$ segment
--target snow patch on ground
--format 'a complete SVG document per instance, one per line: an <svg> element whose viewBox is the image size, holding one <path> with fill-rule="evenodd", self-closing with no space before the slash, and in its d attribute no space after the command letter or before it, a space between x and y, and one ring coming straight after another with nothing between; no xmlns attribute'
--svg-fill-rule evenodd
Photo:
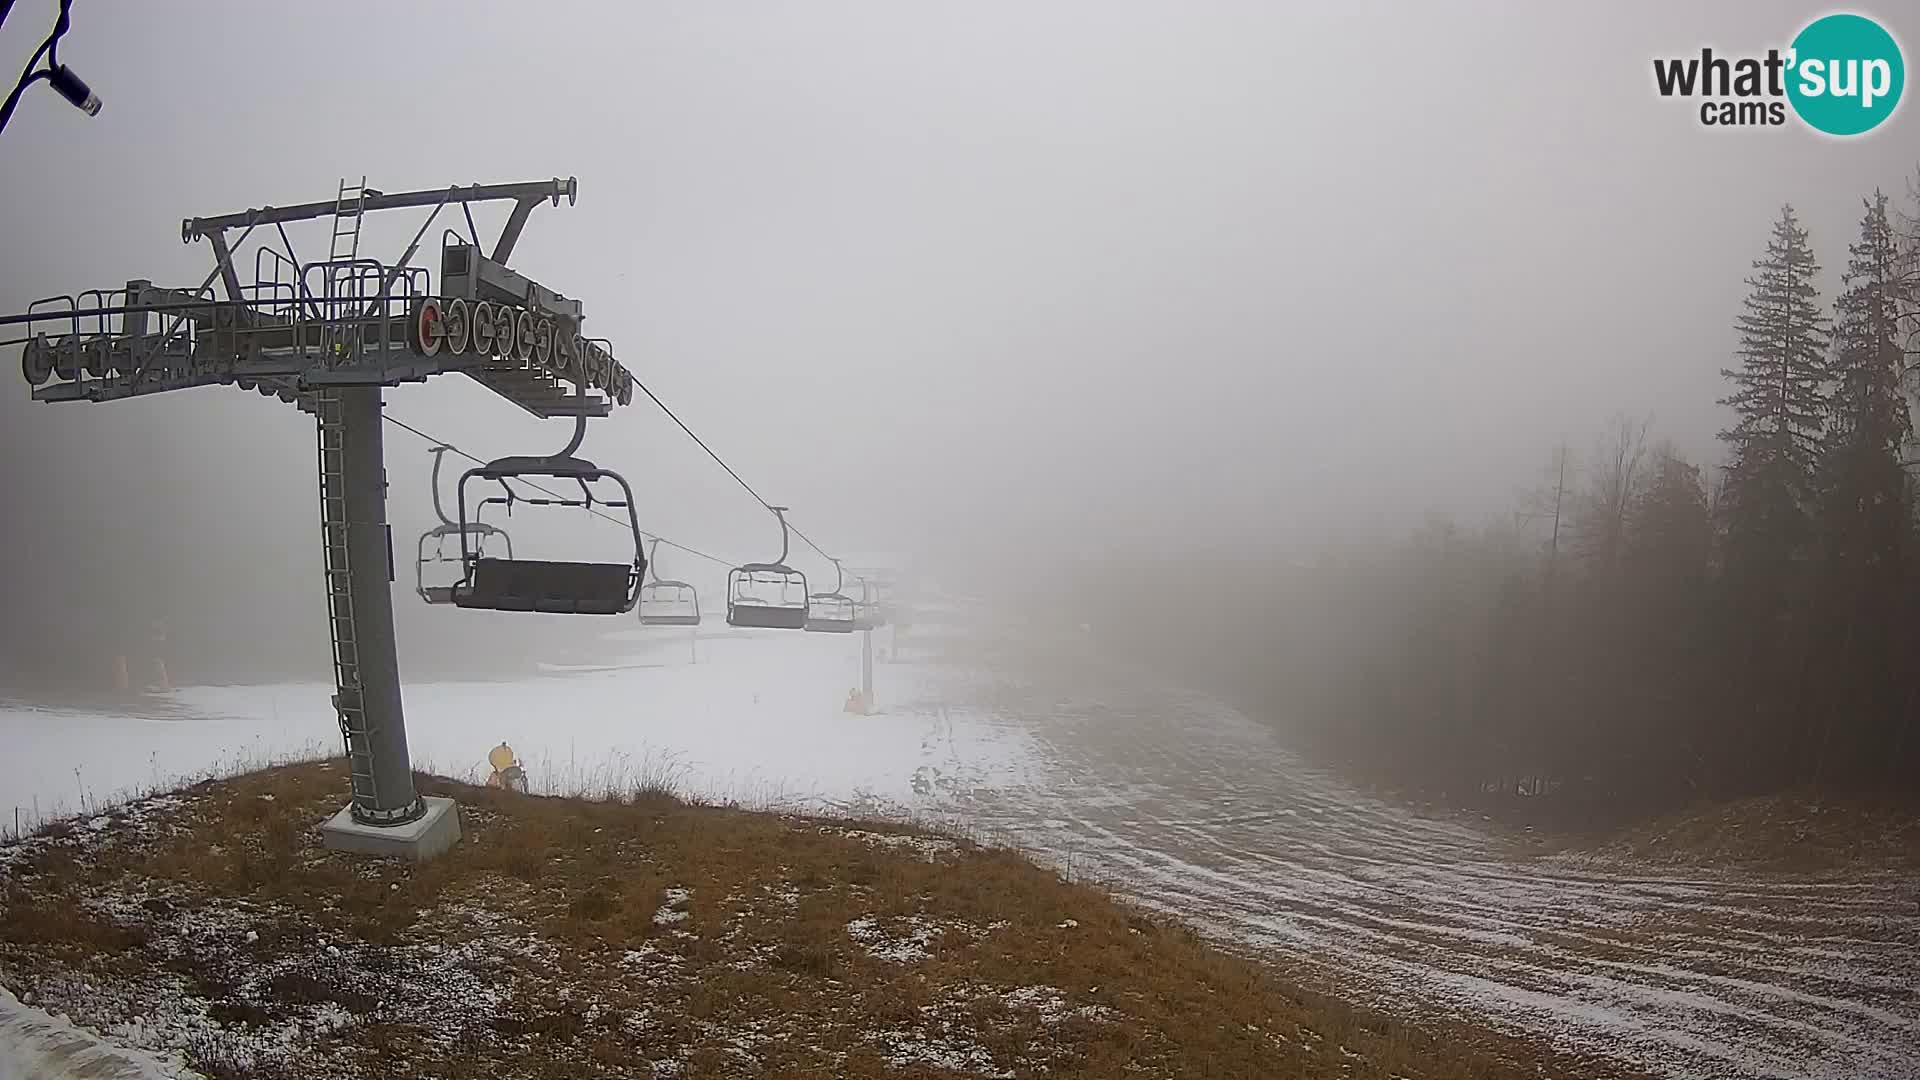
<svg viewBox="0 0 1920 1080"><path fill-rule="evenodd" d="M889 1065L895 1068L909 1068L917 1065L967 1073L996 1080L1010 1080L1017 1075L1012 1069L998 1068L990 1052L969 1037L951 1033L941 1034L911 1031L887 1033L874 1039L881 1045Z"/></svg>
<svg viewBox="0 0 1920 1080"><path fill-rule="evenodd" d="M537 793L627 787L664 779L694 797L749 806L904 810L1029 779L1040 749L1026 730L982 710L952 710L935 718L897 704L921 698L927 669L917 664L879 664L874 671L876 696L888 711L866 716L843 711L847 688L860 685L860 648L836 635L802 635L784 631L722 631L702 627L698 662L645 663L641 654L661 636L637 629L631 664L515 681L409 683L406 688L408 738L416 766L460 778L484 779L487 751L503 737L515 748ZM116 713L95 707L57 708L0 700L0 735L15 752L0 759L0 816L13 807L26 831L45 821L173 784L178 778L239 772L278 758L338 749L338 723L326 684L287 683L257 686L191 686ZM956 782L932 793L916 793L914 777L931 765Z"/></svg>
<svg viewBox="0 0 1920 1080"><path fill-rule="evenodd" d="M153 942L168 956L168 963L109 981L74 973L53 972L34 980L33 999L105 1034L124 1047L177 1055L188 1050L242 1072L267 1070L326 1035L357 1024L377 1007L386 1021L420 1025L430 1043L436 1030L452 1031L491 1021L509 998L514 964L549 967L559 959L556 947L530 935L496 911L471 903L445 904L421 917L437 926L460 926L468 937L454 944L415 941L381 945L316 937L311 950L279 955L256 946L262 929L283 935L306 926L299 911L244 904L187 906L172 904L165 890L135 882L90 898L87 908L122 922L138 910ZM277 1026L234 1022L235 1014L269 1015L281 1018ZM221 988L217 1001L208 999L210 985Z"/></svg>
<svg viewBox="0 0 1920 1080"><path fill-rule="evenodd" d="M888 920L888 926L870 914L850 921L846 928L850 937L875 959L903 964L915 963L930 957L931 947L942 935L942 927L917 915L901 919Z"/></svg>
<svg viewBox="0 0 1920 1080"><path fill-rule="evenodd" d="M1095 1004L1073 1007L1062 990L1049 986L1028 986L1009 991L1001 995L1002 1000L1009 1009L1035 1011L1044 1025L1053 1026L1070 1019L1080 1019L1095 1022L1111 1022L1121 1015L1106 1006Z"/></svg>
<svg viewBox="0 0 1920 1080"><path fill-rule="evenodd" d="M835 834L874 846L896 851L910 851L926 862L936 862L942 857L956 855L960 849L958 843L951 839L903 834L880 833L862 830L842 829L831 826L820 826L820 832L824 834Z"/></svg>
<svg viewBox="0 0 1920 1080"><path fill-rule="evenodd" d="M691 896L691 889L675 887L666 890L664 902L653 916L653 924L660 926L670 926L684 921L691 917L685 907Z"/></svg>
<svg viewBox="0 0 1920 1080"><path fill-rule="evenodd" d="M0 1080L186 1080L198 1077L177 1054L152 1054L109 1045L102 1038L73 1024L66 1017L53 1015L23 1003L5 990L0 988Z"/></svg>

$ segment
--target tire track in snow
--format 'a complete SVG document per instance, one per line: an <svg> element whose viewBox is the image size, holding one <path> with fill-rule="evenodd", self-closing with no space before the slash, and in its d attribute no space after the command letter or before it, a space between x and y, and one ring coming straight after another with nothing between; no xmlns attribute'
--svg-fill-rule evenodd
<svg viewBox="0 0 1920 1080"><path fill-rule="evenodd" d="M942 644L961 666L928 694L1023 727L1045 751L1047 781L983 794L968 806L973 814L1037 852L1094 872L1112 886L1229 942L1269 954L1331 991L1399 1012L1457 1015L1546 1036L1567 1049L1599 1053L1667 1076L1920 1077L1920 933L1914 919L1920 884L1899 874L1861 875L1842 880L1734 879L1509 857L1497 841L1459 823L1430 820L1352 790L1284 749L1274 732L1201 695L1159 687L1131 671L1034 640L950 634Z"/></svg>

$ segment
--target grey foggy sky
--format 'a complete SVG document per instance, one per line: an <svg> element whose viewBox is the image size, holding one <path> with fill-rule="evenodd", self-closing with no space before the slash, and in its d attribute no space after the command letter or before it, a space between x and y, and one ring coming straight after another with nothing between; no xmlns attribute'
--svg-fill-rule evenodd
<svg viewBox="0 0 1920 1080"><path fill-rule="evenodd" d="M1714 131L1652 89L1652 57L1782 45L1822 4L1007 4L138 4L80 0L61 57L96 86L106 109L91 121L35 87L0 140L0 308L140 276L191 288L211 265L206 247L178 242L181 217L329 197L343 172L390 190L578 175L580 205L537 211L513 264L585 304L590 328L765 494L829 547L959 546L993 538L1050 552L1275 536L1285 542L1402 525L1432 506L1473 512L1503 505L1563 436L1582 448L1614 411L1647 413L1692 456L1712 460L1743 278L1782 202L1799 209L1834 288L1866 194L1878 185L1901 197L1920 153L1913 102L1869 138L1829 142L1798 128ZM77 521L114 522L84 491L146 489L154 544L193 546L208 515L236 509L228 534L272 547L312 540L311 421L251 394L210 388L137 403L32 408L8 369L6 483L55 500ZM630 474L653 529L735 559L774 554L771 524L647 402L590 431L585 454ZM391 413L485 454L537 451L566 438L458 379L392 393ZM403 537L428 525L421 444L390 431L391 515ZM15 72L53 20L51 0L21 0L0 35L0 58ZM1857 8L1884 20L1916 59L1920 22L1907 7ZM372 252L391 258L421 218L388 213ZM324 225L295 237L307 258L325 245ZM317 557L304 547L286 557L303 574Z"/></svg>

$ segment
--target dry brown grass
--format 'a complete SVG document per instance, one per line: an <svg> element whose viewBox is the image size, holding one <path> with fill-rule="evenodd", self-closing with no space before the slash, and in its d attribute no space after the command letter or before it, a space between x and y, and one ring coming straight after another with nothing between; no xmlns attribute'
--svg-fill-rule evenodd
<svg viewBox="0 0 1920 1080"><path fill-rule="evenodd" d="M1580 851L1650 865L1800 874L1869 870L1920 870L1920 805L1911 800L1822 799L1807 791L1705 804L1677 811L1601 837L1566 838L1548 851Z"/></svg>
<svg viewBox="0 0 1920 1080"><path fill-rule="evenodd" d="M339 855L321 848L314 826L343 801L339 764L312 762L194 786L174 804L135 810L114 826L35 838L5 865L0 961L10 986L99 1027L141 1019L139 1042L182 1047L208 1076L618 1076L943 1077L986 1074L1062 1077L1487 1077L1606 1074L1600 1066L1553 1059L1535 1045L1461 1026L1416 1028L1292 987L1263 966L1216 951L1192 933L1041 869L1016 854L949 838L926 844L900 828L687 805L658 789L596 801L527 797L421 776L421 790L460 800L465 838L452 854L422 866ZM892 958L874 955L857 934L904 950Z"/></svg>

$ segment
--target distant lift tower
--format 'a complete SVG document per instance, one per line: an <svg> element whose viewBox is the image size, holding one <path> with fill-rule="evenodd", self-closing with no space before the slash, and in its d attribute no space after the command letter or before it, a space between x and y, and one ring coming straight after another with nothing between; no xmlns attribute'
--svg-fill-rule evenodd
<svg viewBox="0 0 1920 1080"><path fill-rule="evenodd" d="M544 202L574 204L578 183L571 179L384 194L356 181L341 181L335 199L184 221L181 239L208 241L215 265L198 289L160 288L146 281L34 302L23 315L0 317L0 327L24 327L25 334L0 343L22 346L21 369L38 402L106 401L208 385L236 385L296 406L316 417L324 566L336 685L335 703L349 764L352 802L323 829L331 847L430 858L459 839L458 815L450 800L421 798L414 789L403 716L392 616L393 548L385 514L381 389L449 373L463 374L538 417L602 417L632 401L633 378L600 340L582 337L583 307L506 266L532 211ZM368 213L409 208L427 216L398 260L386 264L363 255L362 223ZM301 262L284 227L287 223L330 218L333 232L325 260ZM423 238L443 211L457 205L467 231L442 231L438 288L427 269L411 265ZM489 254L484 254L470 206L499 200L513 207ZM235 258L255 231L271 229L254 251L252 283L243 283Z"/></svg>

